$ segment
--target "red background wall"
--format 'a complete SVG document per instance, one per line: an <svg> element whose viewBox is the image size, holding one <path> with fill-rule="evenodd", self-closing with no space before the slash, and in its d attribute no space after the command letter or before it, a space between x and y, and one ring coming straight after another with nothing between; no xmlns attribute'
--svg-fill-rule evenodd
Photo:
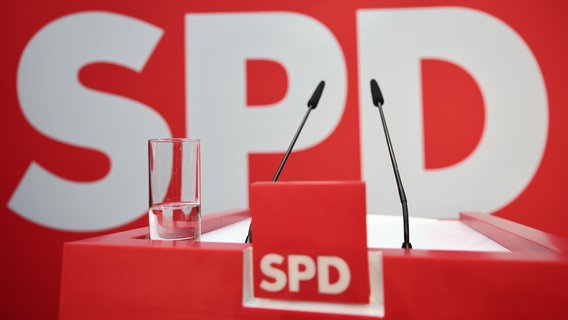
<svg viewBox="0 0 568 320"><path fill-rule="evenodd" d="M565 150L568 143L567 118L568 95L564 89L567 67L568 45L565 39L567 6L561 1L457 1L319 1L314 2L266 1L96 1L25 1L3 3L1 24L2 44L2 70L0 76L2 103L2 167L0 191L0 251L3 257L0 266L0 280L3 296L0 305L2 317L12 319L55 319L57 314L62 246L64 242L147 225L145 214L127 224L111 229L94 232L69 232L45 227L23 218L9 209L7 204L31 161L35 161L57 175L73 181L94 181L105 176L113 164L105 154L96 150L72 146L49 138L30 125L22 111L17 94L16 74L22 52L32 37L48 23L71 13L102 10L137 18L162 28L164 35L142 72L138 73L108 64L86 66L78 76L81 82L92 88L129 97L150 106L166 119L173 136L185 136L184 47L184 14L191 12L225 12L286 11L299 12L311 16L327 26L339 41L347 63L348 91L345 112L336 130L322 143L312 148L296 153L280 180L361 179L359 144L352 142L359 139L358 89L360 85L357 75L356 10L363 8L384 8L450 6L474 8L499 18L513 28L530 47L537 60L545 81L549 105L549 126L545 153L536 174L526 189L511 203L494 214L552 233L568 237L567 204L563 201L568 189L568 154ZM474 105L482 104L479 94L466 75L434 61L423 61L423 75L425 122L425 158L427 167L442 167L463 157L476 142L484 118L481 109L472 108L472 114L453 113L451 105L468 101ZM262 77L267 71L261 65L257 71L252 70L247 80L250 103L264 99L277 99L286 81L275 79L272 85L263 86ZM249 181L270 180L282 154L254 154L249 157ZM452 141L453 128L447 125L448 118L465 125L460 127L464 134ZM319 161L338 147L347 150L332 161ZM442 87L455 82L463 84L450 93ZM319 165L306 168L305 164L318 160Z"/></svg>

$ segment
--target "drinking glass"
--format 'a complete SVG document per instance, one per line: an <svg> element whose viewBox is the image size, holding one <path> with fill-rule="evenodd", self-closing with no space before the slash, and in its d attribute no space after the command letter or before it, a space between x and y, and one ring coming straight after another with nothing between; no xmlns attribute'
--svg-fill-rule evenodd
<svg viewBox="0 0 568 320"><path fill-rule="evenodd" d="M201 233L200 192L201 183L200 174L200 140L187 138L148 139L149 165L149 218L150 240L192 240L199 241Z"/></svg>

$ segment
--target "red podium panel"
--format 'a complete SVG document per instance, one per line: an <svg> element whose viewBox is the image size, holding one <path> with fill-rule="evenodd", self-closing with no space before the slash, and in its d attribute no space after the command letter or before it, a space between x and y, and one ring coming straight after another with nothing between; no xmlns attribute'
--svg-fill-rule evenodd
<svg viewBox="0 0 568 320"><path fill-rule="evenodd" d="M250 193L250 209L252 216L254 283L254 296L271 299L276 299L346 303L370 304L370 286L366 226L365 184L360 181L325 181L305 182L259 182L251 184ZM271 256L281 260L270 276L262 272L263 260ZM300 256L306 263L291 271L285 260ZM329 264L321 269L321 263L324 259L338 261L331 269ZM272 287L276 284L280 284L280 288L268 290L262 287L263 282ZM335 275L333 285L329 280L332 273ZM337 286L338 290L325 290L333 287ZM310 275L308 270L311 265L313 273ZM276 281L276 275L281 281Z"/></svg>
<svg viewBox="0 0 568 320"><path fill-rule="evenodd" d="M470 213L461 215L460 220L507 248L512 252L468 252L431 250L369 249L382 252L384 303L384 316L354 316L292 310L271 310L243 306L243 252L251 245L234 243L152 241L147 238L148 229L144 228L65 244L63 262L60 307L60 319L122 319L359 319L568 319L568 296L565 292L568 281L568 240L550 235L497 217ZM204 217L203 228L204 232L248 217L248 210Z"/></svg>

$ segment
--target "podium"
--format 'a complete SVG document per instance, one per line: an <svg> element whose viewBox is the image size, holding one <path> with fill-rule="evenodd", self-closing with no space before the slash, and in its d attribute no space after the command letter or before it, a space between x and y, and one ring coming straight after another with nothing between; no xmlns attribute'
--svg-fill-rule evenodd
<svg viewBox="0 0 568 320"><path fill-rule="evenodd" d="M227 319L395 319L568 319L568 240L497 217L478 213L462 213L458 219L440 221L453 223L495 243L504 249L489 251L417 248L418 240L413 240L416 249L409 250L368 246L370 252L381 252L381 275L384 314L355 315L299 310L289 301L291 308L283 309L258 308L245 305L243 301L243 269L245 253L252 245L235 242L208 241L208 235L215 233L230 233L230 228L240 224L239 236L243 242L250 217L249 209L204 215L202 223L203 242L177 241L153 241L148 238L148 228L142 228L64 244L60 305L60 320L77 319Z"/></svg>

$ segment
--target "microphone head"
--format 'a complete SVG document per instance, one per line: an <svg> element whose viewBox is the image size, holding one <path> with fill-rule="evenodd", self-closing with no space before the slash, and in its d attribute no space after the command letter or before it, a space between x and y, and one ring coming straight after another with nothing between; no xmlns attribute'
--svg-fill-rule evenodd
<svg viewBox="0 0 568 320"><path fill-rule="evenodd" d="M381 107L384 103L384 99L381 92L378 84L374 78L370 82L372 98L373 104L378 107L380 103Z"/></svg>
<svg viewBox="0 0 568 320"><path fill-rule="evenodd" d="M310 109L314 109L316 108L322 94L325 84L324 80L323 82L322 80L318 85L313 94L309 100L307 104L307 105Z"/></svg>

